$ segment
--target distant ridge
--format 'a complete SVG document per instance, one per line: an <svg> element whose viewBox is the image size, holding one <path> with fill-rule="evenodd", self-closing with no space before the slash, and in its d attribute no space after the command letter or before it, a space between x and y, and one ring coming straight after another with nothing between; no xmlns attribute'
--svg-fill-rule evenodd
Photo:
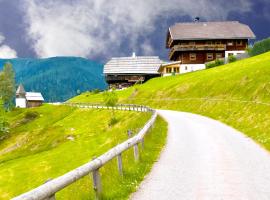
<svg viewBox="0 0 270 200"><path fill-rule="evenodd" d="M22 83L27 91L40 91L48 102L64 101L80 93L85 91L97 89L102 90L106 88L106 84L103 75L103 65L97 62L89 60L84 58L76 57L52 57L54 58L38 59L25 58L9 59L0 59L0 70L6 62L12 63L16 73L16 84Z"/></svg>

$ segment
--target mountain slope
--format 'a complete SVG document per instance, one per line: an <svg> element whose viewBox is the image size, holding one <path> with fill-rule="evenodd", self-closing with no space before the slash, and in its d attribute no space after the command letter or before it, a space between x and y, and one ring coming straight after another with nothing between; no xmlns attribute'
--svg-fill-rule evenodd
<svg viewBox="0 0 270 200"><path fill-rule="evenodd" d="M63 101L68 99L78 94L89 90L98 89L102 90L106 88L106 84L102 74L103 70L103 65L99 64L99 63L82 58L76 57L53 57L55 58L41 59L12 59L8 60L4 59L0 59L0 68L7 62L11 62L16 72L16 83L23 83L27 91L41 91L47 101Z"/></svg>
<svg viewBox="0 0 270 200"><path fill-rule="evenodd" d="M243 132L270 150L270 64L270 51L268 53L219 67L207 70L171 77L157 78L151 80L145 84L136 86L123 91L118 92L121 102L130 103L146 104L157 108L178 110L200 114L219 120ZM94 95L87 93L70 100L74 102L95 102L102 101L102 94Z"/></svg>

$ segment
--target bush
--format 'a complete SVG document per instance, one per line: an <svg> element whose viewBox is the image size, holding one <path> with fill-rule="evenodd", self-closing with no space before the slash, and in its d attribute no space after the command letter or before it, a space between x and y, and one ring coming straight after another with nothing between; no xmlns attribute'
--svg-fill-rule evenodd
<svg viewBox="0 0 270 200"><path fill-rule="evenodd" d="M232 55L230 57L229 55L228 62L231 63L237 61L237 60L236 56Z"/></svg>
<svg viewBox="0 0 270 200"><path fill-rule="evenodd" d="M254 56L265 53L266 52L270 51L270 38L266 39L265 39L255 43L253 47L249 52L250 57L251 56Z"/></svg>
<svg viewBox="0 0 270 200"><path fill-rule="evenodd" d="M95 89L92 91L93 94L97 94L101 92L99 89Z"/></svg>
<svg viewBox="0 0 270 200"><path fill-rule="evenodd" d="M1 136L2 136L8 133L9 131L9 124L7 120L5 118L1 117L0 118L0 138L1 140Z"/></svg>
<svg viewBox="0 0 270 200"><path fill-rule="evenodd" d="M109 122L109 127L111 127L116 124L117 124L119 120L115 117L114 116L112 117L111 118Z"/></svg>
<svg viewBox="0 0 270 200"><path fill-rule="evenodd" d="M218 59L217 60L207 63L206 66L207 69L215 67L222 65L224 65L224 60Z"/></svg>
<svg viewBox="0 0 270 200"><path fill-rule="evenodd" d="M38 117L39 115L39 113L35 111L27 111L25 114L24 118L27 120L32 120Z"/></svg>

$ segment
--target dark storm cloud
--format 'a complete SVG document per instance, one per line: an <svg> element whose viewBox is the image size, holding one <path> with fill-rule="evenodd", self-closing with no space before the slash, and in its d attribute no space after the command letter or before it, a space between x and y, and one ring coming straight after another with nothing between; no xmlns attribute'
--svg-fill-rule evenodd
<svg viewBox="0 0 270 200"><path fill-rule="evenodd" d="M227 19L240 21L250 25L259 39L264 38L270 35L270 28L265 25L270 22L269 15L270 4L268 0L261 0L257 1L247 0L198 0L194 1L186 0L114 0L73 0L67 1L61 0L57 1L49 0L45 1L29 0L0 0L0 33L6 37L5 43L16 50L19 56L28 57L33 56L44 57L65 55L66 56L80 56L97 59L103 59L111 56L128 55L133 51L137 51L139 54L150 55L156 54L164 58L168 55L164 45L166 32L168 27L176 22L187 21L191 21L193 17L199 16L204 20L223 20Z"/></svg>

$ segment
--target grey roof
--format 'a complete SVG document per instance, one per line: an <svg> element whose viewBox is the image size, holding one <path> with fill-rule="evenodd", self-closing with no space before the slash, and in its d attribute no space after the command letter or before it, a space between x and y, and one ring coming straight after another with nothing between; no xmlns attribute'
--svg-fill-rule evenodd
<svg viewBox="0 0 270 200"><path fill-rule="evenodd" d="M26 95L26 100L29 101L44 101L44 99L41 93L29 92L27 92Z"/></svg>
<svg viewBox="0 0 270 200"><path fill-rule="evenodd" d="M26 94L26 92L22 84L20 84L17 89L16 94Z"/></svg>
<svg viewBox="0 0 270 200"><path fill-rule="evenodd" d="M160 57L154 56L142 56L136 57L138 56L134 56L132 57L124 57L112 58L104 67L104 74L158 74L158 70L161 65L164 62L158 58Z"/></svg>
<svg viewBox="0 0 270 200"><path fill-rule="evenodd" d="M178 23L173 26L169 28L169 33L170 33L173 40L193 40L198 39L196 40L211 39L255 39L255 36L250 27L237 21L225 21L223 22L204 22L182 23Z"/></svg>

